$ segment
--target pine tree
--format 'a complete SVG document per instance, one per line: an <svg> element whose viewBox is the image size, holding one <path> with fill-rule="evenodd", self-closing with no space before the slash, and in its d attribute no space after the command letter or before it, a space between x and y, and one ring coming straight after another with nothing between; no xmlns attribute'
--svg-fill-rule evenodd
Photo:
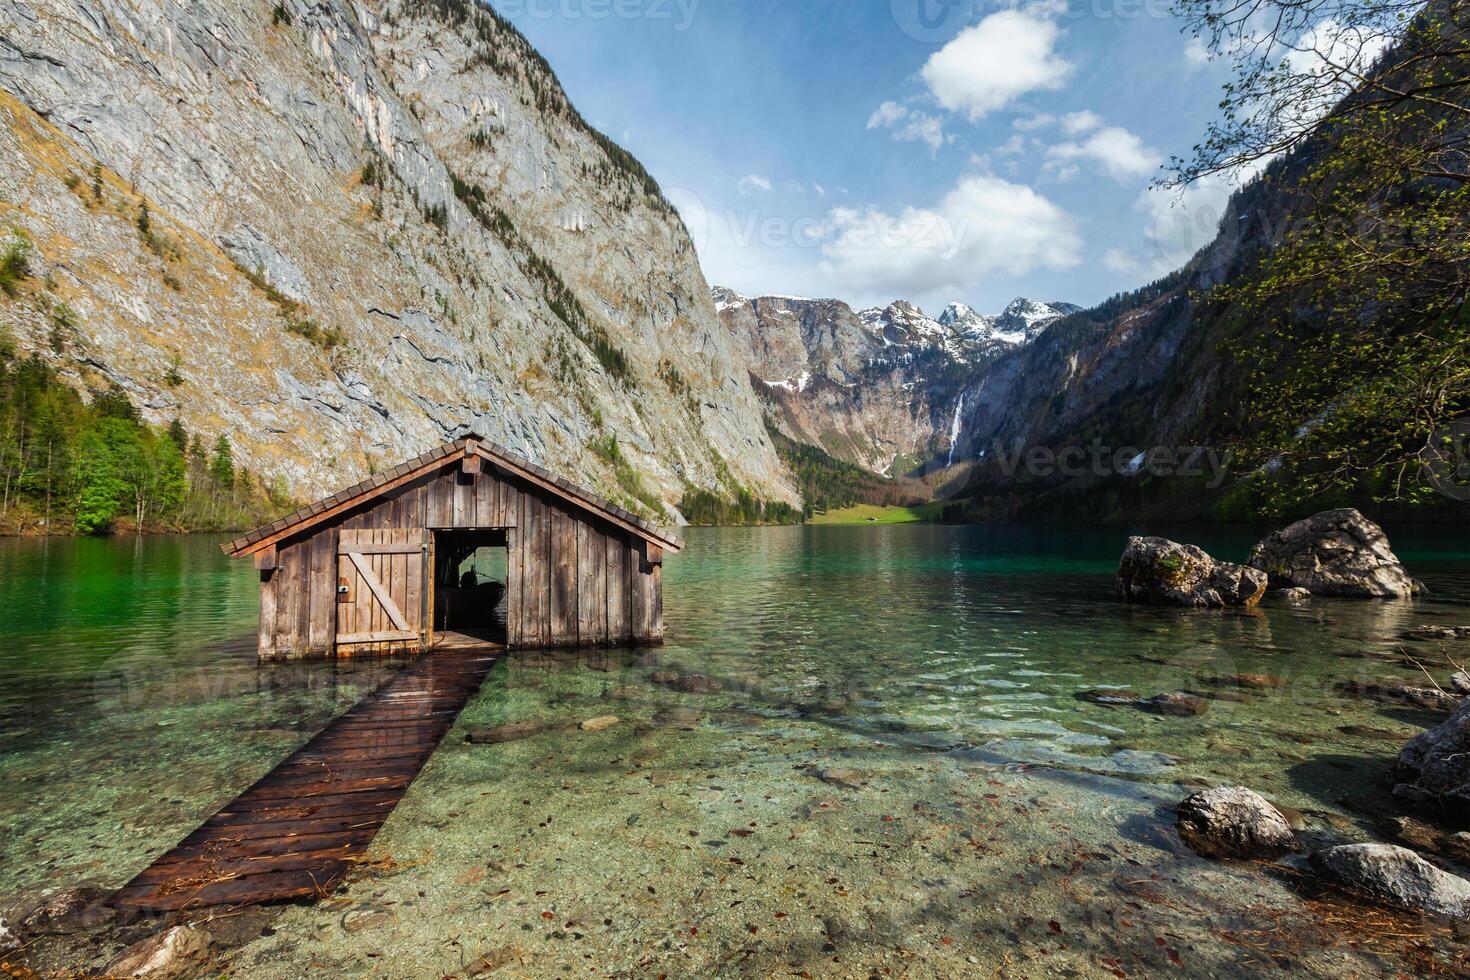
<svg viewBox="0 0 1470 980"><path fill-rule="evenodd" d="M214 452L210 464L210 477L215 486L216 492L233 490L235 483L235 476L231 445L227 435L221 433L216 442Z"/></svg>

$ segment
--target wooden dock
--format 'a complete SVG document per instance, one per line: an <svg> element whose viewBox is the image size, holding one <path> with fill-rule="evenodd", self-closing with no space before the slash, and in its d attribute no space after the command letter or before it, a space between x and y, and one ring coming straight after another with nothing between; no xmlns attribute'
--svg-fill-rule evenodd
<svg viewBox="0 0 1470 980"><path fill-rule="evenodd" d="M160 912L220 905L241 905L319 897L331 891L363 853L498 658L501 650L486 646L431 653L409 665L344 714L132 880L108 901L115 907Z"/></svg>

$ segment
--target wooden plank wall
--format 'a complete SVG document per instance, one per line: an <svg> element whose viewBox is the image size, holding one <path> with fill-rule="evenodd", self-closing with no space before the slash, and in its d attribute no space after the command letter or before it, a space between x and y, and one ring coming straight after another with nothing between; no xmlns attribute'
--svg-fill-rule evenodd
<svg viewBox="0 0 1470 980"><path fill-rule="evenodd" d="M438 528L506 528L508 556L507 644L518 647L658 642L663 637L661 563L650 563L645 541L545 491L485 464L478 475L461 474L457 459L451 465L344 515L340 520L280 544L275 572L262 575L260 649L263 660L333 653L336 633L339 531Z"/></svg>

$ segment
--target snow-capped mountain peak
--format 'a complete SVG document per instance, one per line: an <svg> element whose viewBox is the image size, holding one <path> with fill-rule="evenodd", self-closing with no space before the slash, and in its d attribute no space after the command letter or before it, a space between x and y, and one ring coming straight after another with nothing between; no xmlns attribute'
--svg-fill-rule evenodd
<svg viewBox="0 0 1470 980"><path fill-rule="evenodd" d="M713 286L710 291L711 297L715 303L717 312L747 304L751 301L734 290L724 286Z"/></svg>
<svg viewBox="0 0 1470 980"><path fill-rule="evenodd" d="M992 363L1017 351L1048 323L1076 308L1018 299L997 316L983 315L962 302L951 303L934 319L912 302L901 301L858 310L837 299L806 300L768 295L745 296L728 288L714 287L710 295L732 335L743 340L748 372L773 421L787 437L816 446L875 472L889 473L898 460L933 459L944 465L957 464L965 451L967 397Z"/></svg>
<svg viewBox="0 0 1470 980"><path fill-rule="evenodd" d="M951 302L939 316L937 322L945 326L962 330L979 321L986 321L991 318L985 317L966 304L958 302Z"/></svg>
<svg viewBox="0 0 1470 980"><path fill-rule="evenodd" d="M1077 306L1067 303L1045 303L1018 296L1008 304L999 316L994 319L994 325L999 339L1003 339L1010 343L1026 343L1036 338L1048 324L1061 317L1080 310Z"/></svg>

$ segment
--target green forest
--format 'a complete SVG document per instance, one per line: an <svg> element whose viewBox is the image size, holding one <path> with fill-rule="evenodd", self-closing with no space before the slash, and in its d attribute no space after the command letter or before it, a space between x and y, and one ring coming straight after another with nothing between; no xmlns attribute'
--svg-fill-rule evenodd
<svg viewBox="0 0 1470 980"><path fill-rule="evenodd" d="M235 462L229 437L221 435L212 441L190 431L177 419L162 429L144 422L124 391L114 386L93 392L89 402L59 378L55 369L38 355L18 356L12 337L0 332L0 533L104 534L120 531L225 531L255 526L290 508L292 501L278 490L265 485Z"/></svg>

